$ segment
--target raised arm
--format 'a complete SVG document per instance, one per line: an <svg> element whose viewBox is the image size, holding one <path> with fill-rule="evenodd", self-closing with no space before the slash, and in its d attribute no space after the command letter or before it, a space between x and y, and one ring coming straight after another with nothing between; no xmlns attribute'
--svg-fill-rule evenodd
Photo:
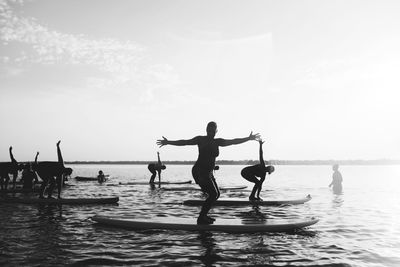
<svg viewBox="0 0 400 267"><path fill-rule="evenodd" d="M40 152L37 152L35 158L35 165L37 165L37 161L39 153Z"/></svg>
<svg viewBox="0 0 400 267"><path fill-rule="evenodd" d="M217 139L220 140L219 145L220 146L228 146L232 145L241 144L248 141L252 140L256 140L260 138L260 134L259 133L255 134L254 135L252 131L249 136L244 138L226 139Z"/></svg>
<svg viewBox="0 0 400 267"><path fill-rule="evenodd" d="M163 136L161 137L164 139L157 140L157 142L155 143L161 147L165 145L185 146L188 145L197 145L199 137L195 137L191 139L185 140L169 140Z"/></svg>
<svg viewBox="0 0 400 267"><path fill-rule="evenodd" d="M58 141L57 144L57 150L58 162L62 164L64 164L63 157L62 158L61 150L59 146L61 141Z"/></svg>
<svg viewBox="0 0 400 267"><path fill-rule="evenodd" d="M159 154L161 153L157 152L158 160L158 165L161 166L162 164L160 159L160 155Z"/></svg>
<svg viewBox="0 0 400 267"><path fill-rule="evenodd" d="M259 140L260 147L259 148L259 155L260 165L264 166L265 168L265 163L263 157L263 151L262 146L264 142L265 141Z"/></svg>
<svg viewBox="0 0 400 267"><path fill-rule="evenodd" d="M9 149L10 158L13 163L16 163L17 162L14 157L12 151L12 146L10 146Z"/></svg>

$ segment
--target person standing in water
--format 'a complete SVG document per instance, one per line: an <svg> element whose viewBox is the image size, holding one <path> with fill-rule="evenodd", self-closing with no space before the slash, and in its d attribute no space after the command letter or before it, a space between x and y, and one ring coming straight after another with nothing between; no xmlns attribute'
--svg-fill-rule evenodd
<svg viewBox="0 0 400 267"><path fill-rule="evenodd" d="M159 152L157 152L158 162L156 163L152 163L148 164L148 169L152 174L152 175L149 182L151 184L153 184L157 173L158 173L159 182L161 182L161 170L165 170L166 168L166 166L161 163Z"/></svg>
<svg viewBox="0 0 400 267"><path fill-rule="evenodd" d="M333 186L333 189L334 193L341 193L342 191L342 183L343 179L341 173L337 170L339 169L339 165L338 164L334 164L332 167L332 168L334 172L332 176L332 181L329 185L329 187Z"/></svg>
<svg viewBox="0 0 400 267"><path fill-rule="evenodd" d="M73 169L64 167L64 163L59 145L61 141L57 141L57 150L58 162L37 162L37 155L35 159L34 169L43 181L42 185L41 185L39 198L44 198L44 191L49 183L48 194L48 198L52 198L52 194L56 183L57 183L58 193L58 198L61 198L61 190L65 176L71 176Z"/></svg>
<svg viewBox="0 0 400 267"><path fill-rule="evenodd" d="M259 197L262 187L262 185L265 179L266 175L266 173L270 174L274 171L274 167L272 166L266 166L263 157L263 151L262 146L264 142L261 140L259 140L259 159L260 163L255 165L246 167L242 169L241 173L242 177L246 179L246 180L255 184L251 193L248 199L252 201L256 200L261 201L263 200ZM259 181L257 178L258 176L260 179Z"/></svg>
<svg viewBox="0 0 400 267"><path fill-rule="evenodd" d="M203 192L207 194L207 197L203 204L197 220L197 224L212 224L215 219L208 216L208 213L212 206L219 197L220 193L217 184L213 175L213 172L215 165L216 158L219 154L219 147L222 147L239 144L252 140L260 139L259 133L255 134L252 131L248 137L231 139L215 138L217 131L217 124L212 121L208 123L206 130L207 134L206 136L197 136L191 139L183 140L174 140L176 141L169 140L163 136L163 139L157 140L157 144L161 147L165 145L185 146L188 145L197 145L199 153L198 158L192 169L192 175L195 181L200 187Z"/></svg>

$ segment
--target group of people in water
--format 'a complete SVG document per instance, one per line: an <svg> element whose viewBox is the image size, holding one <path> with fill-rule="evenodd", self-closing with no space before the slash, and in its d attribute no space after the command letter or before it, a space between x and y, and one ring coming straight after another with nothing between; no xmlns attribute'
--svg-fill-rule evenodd
<svg viewBox="0 0 400 267"><path fill-rule="evenodd" d="M215 138L217 131L217 124L212 121L207 124L206 131L206 135L200 135L189 139L169 140L164 136L155 143L161 147L168 145L179 146L198 146L198 157L192 169L192 175L196 183L207 196L203 204L197 220L197 224L211 224L215 219L208 215L211 208L220 195L220 191L214 176L214 171L216 168L216 159L219 155L219 148L228 146L241 144L250 141L258 141L259 145L259 163L242 169L241 176L248 181L255 184L249 196L249 200L254 201L263 201L260 197L260 193L267 174L274 172L274 167L270 165L266 166L263 156L263 146L264 142L259 133L254 134L251 132L248 137L229 139L219 138ZM6 162L0 163L0 182L1 190L7 190L9 179L9 173L13 178L13 188L15 188L18 171L23 170L22 174L23 188L33 188L33 184L38 181L36 174L37 173L43 181L40 188L39 198L44 198L44 194L47 187L47 197L51 199L56 183L58 190L58 198L60 198L61 190L64 180L68 178L72 173L73 169L65 167L60 147L60 141L56 143L58 161L54 162L49 161L37 162L39 152L37 152L34 163L18 164L13 155L11 146L9 150L11 162ZM158 161L148 165L148 170L152 173L149 183L153 184L158 173L158 181L161 182L161 171L167 168L161 161L159 152L157 152ZM338 169L338 164L333 167L334 172L332 183L328 186L333 186L334 191L341 190L342 177ZM98 180L101 184L106 178L103 172L99 170Z"/></svg>
<svg viewBox="0 0 400 267"><path fill-rule="evenodd" d="M56 143L57 149L57 153L58 161L46 161L38 162L39 151L36 154L34 163L19 164L15 159L12 152L12 147L9 148L11 162L4 162L0 163L0 182L1 190L7 190L10 179L8 174L11 174L13 178L12 182L14 190L16 187L16 181L19 171L23 170L22 175L23 189L33 189L34 184L38 182L37 174L42 180L39 193L39 198L43 198L47 188L47 198L53 198L52 195L56 185L58 190L58 198L61 198L61 190L65 180L71 175L73 171L71 168L65 167L60 147L60 141Z"/></svg>

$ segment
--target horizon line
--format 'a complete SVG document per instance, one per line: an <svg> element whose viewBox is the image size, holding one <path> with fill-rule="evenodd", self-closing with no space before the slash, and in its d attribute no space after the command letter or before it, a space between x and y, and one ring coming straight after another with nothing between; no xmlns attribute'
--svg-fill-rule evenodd
<svg viewBox="0 0 400 267"><path fill-rule="evenodd" d="M342 160L336 160L331 159L327 160L265 160L266 164L277 165L330 165L334 164L351 165L400 165L400 160L394 159L382 159L364 160L360 159ZM91 160L86 161L81 160L77 161L65 161L65 164L146 164L156 162L156 160L99 160L95 161ZM226 165L250 165L257 164L260 160L217 160L215 164ZM173 164L186 165L193 164L197 161L193 160L165 160L161 163Z"/></svg>

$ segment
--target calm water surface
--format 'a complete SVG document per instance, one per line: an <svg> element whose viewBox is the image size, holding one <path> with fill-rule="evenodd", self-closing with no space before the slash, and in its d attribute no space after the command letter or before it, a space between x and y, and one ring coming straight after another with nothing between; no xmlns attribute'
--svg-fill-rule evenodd
<svg viewBox="0 0 400 267"><path fill-rule="evenodd" d="M156 266L160 265L175 266L250 266L400 266L400 198L399 194L400 176L400 166L340 166L344 181L342 195L336 195L327 187L331 181L332 171L330 166L276 166L276 170L265 182L262 194L263 199L289 199L300 198L310 194L314 198L306 204L281 207L214 207L211 213L215 218L252 218L264 220L318 217L319 223L300 231L288 233L244 234L234 234L214 232L192 232L159 230L135 231L101 226L92 222L89 218L96 214L123 216L127 218L149 219L157 217L197 217L200 207L188 207L180 204L183 200L202 197L197 191L169 191L144 185L121 186L118 182L146 181L150 178L146 165L71 165L74 170L73 176L95 176L99 169L112 176L107 183L100 185L96 182L78 182L71 178L63 193L63 197L83 197L120 196L119 205L53 206L14 204L0 204L0 266L54 266L121 265ZM248 190L223 192L221 197L248 197L251 184L240 177L241 166L222 166L216 174L218 185L249 185ZM168 165L162 176L165 181L180 181L190 179L191 166Z"/></svg>

